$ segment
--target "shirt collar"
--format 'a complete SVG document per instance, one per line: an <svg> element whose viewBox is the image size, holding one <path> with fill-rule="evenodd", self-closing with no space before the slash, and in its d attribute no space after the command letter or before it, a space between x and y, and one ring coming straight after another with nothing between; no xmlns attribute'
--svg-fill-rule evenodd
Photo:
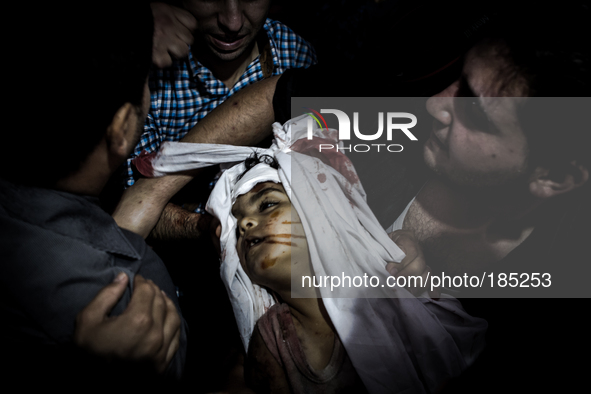
<svg viewBox="0 0 591 394"><path fill-rule="evenodd" d="M100 208L98 199L94 197L76 195L55 190L18 185L0 179L0 205L11 217L70 238L76 239L108 253L117 254L136 259L141 258L140 254L131 244L111 216Z"/></svg>

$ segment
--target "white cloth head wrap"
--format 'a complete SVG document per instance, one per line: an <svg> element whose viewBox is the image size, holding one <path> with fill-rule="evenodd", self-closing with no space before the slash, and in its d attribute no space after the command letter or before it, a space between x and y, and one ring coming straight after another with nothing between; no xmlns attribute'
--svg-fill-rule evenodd
<svg viewBox="0 0 591 394"><path fill-rule="evenodd" d="M275 141L269 149L200 144L165 143L152 165L154 176L221 163L243 161L255 152L275 157L280 165L279 171L260 163L237 181L246 168L242 162L223 173L211 194L206 209L220 220L222 227L220 240L222 252L221 276L227 288L244 345L246 350L257 319L275 302L265 289L252 283L240 265L236 249L236 220L230 211L238 196L248 192L258 183L268 181L281 182L302 221L308 244L312 267L316 275L376 275L385 281L387 261L399 262L405 255L390 239L367 205L364 191L350 162L340 153L330 152L324 157L318 154L318 140L307 141L307 115L292 119L284 125L273 124ZM444 295L437 301L426 298L374 298L379 297L410 297L405 289L388 287L373 289L362 288L353 296L348 288L334 291L326 287L320 287L323 302L334 326L356 369L368 390L377 393L421 393L435 390L447 378L459 375L473 361L483 348L486 322L469 316L454 298ZM313 135L323 143L338 144L336 130L315 129Z"/></svg>

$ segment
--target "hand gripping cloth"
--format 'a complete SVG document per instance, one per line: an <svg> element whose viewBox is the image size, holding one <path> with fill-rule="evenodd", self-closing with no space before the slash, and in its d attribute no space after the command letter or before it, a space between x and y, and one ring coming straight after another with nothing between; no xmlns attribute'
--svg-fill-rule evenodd
<svg viewBox="0 0 591 394"><path fill-rule="evenodd" d="M245 349L248 344L256 322L274 302L272 295L264 288L252 283L240 265L236 249L236 220L230 211L238 196L247 193L258 183L269 181L281 183L301 219L308 243L313 272L318 277L378 277L380 284L385 284L388 276L385 266L388 262L400 262L405 255L390 239L367 205L365 193L350 161L334 148L339 143L336 130L315 129L313 139L307 139L307 115L289 120L285 125L273 124L274 142L269 149L208 144L195 144L167 142L156 155L141 157L136 166L146 176L159 176L221 163L240 162L223 173L211 194L206 209L221 221L221 276L229 295ZM415 298L403 288L370 284L332 287L328 284L318 288L327 312L352 362L368 390L373 393L423 393L435 391L449 378L457 376L473 362L484 346L485 321L468 315L455 298L443 294L438 301L424 296ZM263 163L258 164L237 181L246 168L243 161L254 153L275 156L280 167L276 170ZM301 286L301 278L292 278L292 296L296 295L297 286Z"/></svg>

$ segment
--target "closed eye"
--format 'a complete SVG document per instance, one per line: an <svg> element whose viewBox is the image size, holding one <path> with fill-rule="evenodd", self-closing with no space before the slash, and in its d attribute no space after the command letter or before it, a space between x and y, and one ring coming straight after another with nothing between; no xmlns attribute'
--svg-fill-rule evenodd
<svg viewBox="0 0 591 394"><path fill-rule="evenodd" d="M459 80L459 87L456 93L456 102L458 109L458 113L462 121L470 128L485 132L493 132L495 129L486 112L483 108L480 99L471 88L465 75L462 75Z"/></svg>
<svg viewBox="0 0 591 394"><path fill-rule="evenodd" d="M463 113L468 124L473 128L483 131L489 130L489 124L490 122L486 114L482 108L479 101L477 99L465 98L462 103Z"/></svg>

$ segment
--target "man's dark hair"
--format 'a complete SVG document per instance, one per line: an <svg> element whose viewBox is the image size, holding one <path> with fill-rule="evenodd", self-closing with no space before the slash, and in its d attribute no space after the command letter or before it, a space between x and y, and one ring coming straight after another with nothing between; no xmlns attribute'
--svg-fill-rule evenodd
<svg viewBox="0 0 591 394"><path fill-rule="evenodd" d="M41 5L25 10L15 9L13 15L27 15L27 29L33 30L33 41L26 43L14 41L8 83L11 96L6 116L17 120L4 143L4 152L1 162L1 176L22 183L49 186L71 173L75 172L101 140L118 109L127 102L141 109L144 92L144 86L151 64L153 21L149 3L144 1L108 1Z"/></svg>
<svg viewBox="0 0 591 394"><path fill-rule="evenodd" d="M573 1L568 0L555 4L523 4L513 2L502 7L498 20L490 36L505 43L503 56L511 59L513 72L525 78L528 84L527 95L539 97L589 97L590 84L589 75L590 49L589 38L591 31L591 6L589 1Z"/></svg>

